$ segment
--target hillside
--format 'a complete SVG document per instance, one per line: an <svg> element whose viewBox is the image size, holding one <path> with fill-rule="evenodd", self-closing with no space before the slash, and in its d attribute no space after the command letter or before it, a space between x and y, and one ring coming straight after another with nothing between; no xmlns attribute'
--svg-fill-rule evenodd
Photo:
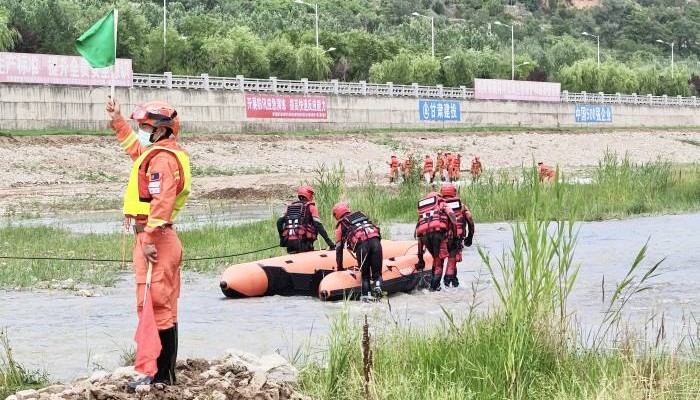
<svg viewBox="0 0 700 400"><path fill-rule="evenodd" d="M289 0L190 0L168 1L167 45L163 53L162 2L118 0L120 12L118 56L132 58L136 72L148 73L201 74L259 77L360 80L472 86L474 77L510 78L510 29L495 22L514 26L517 79L561 81L570 90L690 95L692 88L688 84L693 74L700 75L700 5L697 0L432 0L318 0L320 49L315 47L314 7ZM38 0L30 2L0 0L0 50L65 54L75 54L72 41L111 8L108 3L89 0ZM601 68L589 69L598 59L595 37L581 35L584 31L600 37ZM431 56L431 19L435 21L435 58ZM670 70L670 46L656 41L674 42L674 71Z"/></svg>

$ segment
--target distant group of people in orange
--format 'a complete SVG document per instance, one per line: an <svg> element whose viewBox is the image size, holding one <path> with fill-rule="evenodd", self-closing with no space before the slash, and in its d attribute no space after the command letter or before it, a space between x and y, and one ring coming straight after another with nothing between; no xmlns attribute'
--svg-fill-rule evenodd
<svg viewBox="0 0 700 400"><path fill-rule="evenodd" d="M460 180L462 155L458 153L453 155L451 152L438 152L436 164L431 155L427 154L424 159L422 171L421 173L426 183L430 184L437 180L448 182L454 182ZM386 163L389 165L389 182L392 183L398 182L400 172L405 180L411 173L412 164L417 161L409 153L404 161L400 161L396 155L392 155L390 161ZM472 179L478 179L483 171L483 166L478 155L475 155L471 162L470 171Z"/></svg>

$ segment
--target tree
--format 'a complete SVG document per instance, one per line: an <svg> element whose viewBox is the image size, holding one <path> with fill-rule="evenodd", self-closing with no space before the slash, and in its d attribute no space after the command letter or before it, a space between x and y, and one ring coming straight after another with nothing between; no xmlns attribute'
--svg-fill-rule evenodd
<svg viewBox="0 0 700 400"><path fill-rule="evenodd" d="M231 76L242 75L253 78L264 78L269 77L269 61L265 54L265 49L261 40L246 27L236 27L231 29L222 36L211 36L205 39L202 48L205 54L210 73L220 76Z"/></svg>
<svg viewBox="0 0 700 400"><path fill-rule="evenodd" d="M9 22L9 17L8 12L4 9L0 7L0 51L4 51L12 49L17 41L20 39L20 35L15 28L8 26Z"/></svg>
<svg viewBox="0 0 700 400"><path fill-rule="evenodd" d="M284 37L278 37L268 42L266 46L266 54L270 64L270 74L280 79L295 79L297 76L297 66L296 51L290 42Z"/></svg>
<svg viewBox="0 0 700 400"><path fill-rule="evenodd" d="M301 78L306 78L310 80L327 80L330 70L331 60L325 51L314 46L308 45L304 45L297 50L296 57L296 62L297 76Z"/></svg>
<svg viewBox="0 0 700 400"><path fill-rule="evenodd" d="M388 58L397 53L399 46L395 40L386 40L362 30L354 30L347 33L343 36L350 68L348 79L356 81L369 79L369 70L372 65Z"/></svg>
<svg viewBox="0 0 700 400"><path fill-rule="evenodd" d="M467 51L459 50L451 54L451 58L445 61L443 64L444 84L448 86L455 87L462 86L473 87L474 78L479 74L479 58L480 52L469 50Z"/></svg>
<svg viewBox="0 0 700 400"><path fill-rule="evenodd" d="M562 37L556 38L551 46L546 49L544 59L546 69L551 76L563 67L572 65L577 61L587 58L592 58L596 56L596 53L592 43L586 43L567 35Z"/></svg>

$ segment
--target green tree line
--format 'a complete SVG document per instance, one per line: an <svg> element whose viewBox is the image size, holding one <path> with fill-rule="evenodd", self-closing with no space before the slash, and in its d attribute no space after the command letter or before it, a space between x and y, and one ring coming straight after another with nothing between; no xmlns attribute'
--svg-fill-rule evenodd
<svg viewBox="0 0 700 400"><path fill-rule="evenodd" d="M510 78L510 29L493 23L497 21L514 26L517 80L561 81L563 90L592 92L685 95L696 94L692 83L700 81L700 5L698 1L676 0L602 0L599 6L578 10L563 0L308 0L319 5L320 47L315 46L314 9L290 0L190 0L168 1L167 46L163 46L162 0L116 0L116 6L120 9L118 57L132 58L135 72L192 75L207 73L216 76L243 75L256 78L275 76L281 79L339 80L472 86L475 78ZM73 40L112 7L112 3L96 0L0 0L0 50L75 55ZM435 20L435 57L431 57L431 28L429 19L413 16L414 11ZM581 35L585 31L600 37L601 65L597 64L596 42L594 37ZM674 43L675 69L670 71L670 47L656 40Z"/></svg>

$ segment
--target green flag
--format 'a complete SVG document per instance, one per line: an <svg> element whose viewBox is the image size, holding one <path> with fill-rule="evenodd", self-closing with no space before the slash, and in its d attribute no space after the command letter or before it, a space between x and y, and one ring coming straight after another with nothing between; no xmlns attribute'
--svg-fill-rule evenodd
<svg viewBox="0 0 700 400"><path fill-rule="evenodd" d="M98 21L76 40L75 45L78 51L87 61L93 68L99 68L108 67L114 65L116 60L116 43L115 10L112 10L105 16Z"/></svg>

